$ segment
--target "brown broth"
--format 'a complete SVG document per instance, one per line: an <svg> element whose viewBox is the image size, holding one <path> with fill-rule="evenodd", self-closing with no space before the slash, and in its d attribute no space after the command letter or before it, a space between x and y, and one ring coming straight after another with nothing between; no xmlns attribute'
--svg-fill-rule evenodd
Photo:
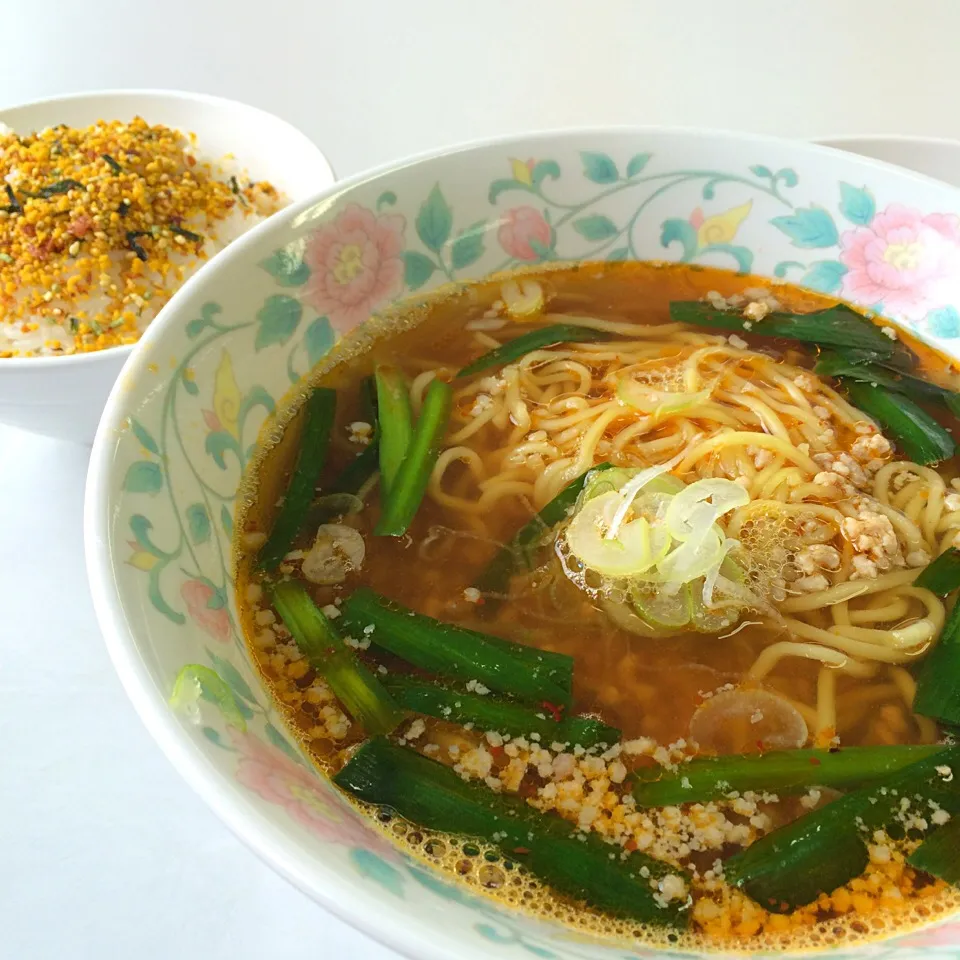
<svg viewBox="0 0 960 960"><path fill-rule="evenodd" d="M690 717L706 695L727 683L736 684L771 639L771 627L750 625L721 643L700 633L644 642L613 624L585 595L567 582L552 590L532 590L519 601L502 603L491 616L464 597L464 591L493 556L497 543L505 541L530 517L530 508L514 498L485 518L483 534L465 530L456 515L426 498L406 538L370 536L379 512L375 495L366 509L351 521L364 536L367 550L362 572L338 587L311 587L315 600L321 606L346 596L361 582L423 614L575 657L575 711L596 714L623 730L624 738L649 737L668 745L687 737ZM378 332L361 344L345 343L315 373L312 385L333 386L340 392L331 456L319 489L356 455L357 447L347 441L347 425L361 418L358 384L380 360L398 364L411 376L439 366L454 371L477 355L478 347L462 328L499 297L499 283L489 283L451 294L383 322ZM810 311L836 302L810 292L713 269L645 264L618 264L554 270L539 277L550 293L550 310L647 323L666 322L670 300L694 300L713 290L725 296L756 286L770 287L787 310ZM247 506L238 526L239 540L270 530L274 504L286 486L298 439L300 394L265 440L245 491ZM357 740L352 734L338 741L317 733L317 707L304 699L313 671L291 681L283 665L251 641L249 651L280 702L286 705L292 727L326 773L336 772ZM921 732L896 690L886 685L841 714L839 731L844 744L921 741ZM739 939L738 948L814 946L880 936L924 921L924 914L907 907L881 926L858 928L842 917L817 918L779 936L774 925ZM664 944L664 932L639 930L538 891L536 904L500 883L500 898L544 915L559 917L585 931ZM812 662L795 659L783 664L765 685L794 700L809 703L816 698L817 670ZM419 831L407 847L479 888L487 887L477 869L463 870L463 858L430 857L430 844L451 846L449 840ZM958 380L951 366L927 348L910 341L932 379L954 387ZM780 347L794 364L812 366L812 356L793 346L748 337L754 349ZM238 552L238 596L243 599L254 577L247 556ZM955 907L955 893L945 891L922 902L935 913ZM256 605L243 601L241 607L247 638L256 637ZM431 737L463 736L448 724L429 722ZM856 690L860 681L844 677L837 688L842 697ZM691 934L689 945L729 947ZM395 822L391 828L394 836L410 831ZM482 431L470 444L482 450ZM955 476L955 464L948 464L945 472Z"/></svg>

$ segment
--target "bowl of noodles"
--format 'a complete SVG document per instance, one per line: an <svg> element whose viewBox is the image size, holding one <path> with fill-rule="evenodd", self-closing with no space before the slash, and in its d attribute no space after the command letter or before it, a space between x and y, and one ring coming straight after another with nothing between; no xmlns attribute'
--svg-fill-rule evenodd
<svg viewBox="0 0 960 960"><path fill-rule="evenodd" d="M113 661L144 722L181 773L260 856L335 914L412 957L593 957L831 952L897 958L954 950L958 938L960 653L960 487L955 434L960 407L960 192L927 177L818 146L730 134L641 129L558 133L469 145L367 173L276 215L184 285L146 335L108 406L93 449L86 504L87 563L95 602Z"/></svg>

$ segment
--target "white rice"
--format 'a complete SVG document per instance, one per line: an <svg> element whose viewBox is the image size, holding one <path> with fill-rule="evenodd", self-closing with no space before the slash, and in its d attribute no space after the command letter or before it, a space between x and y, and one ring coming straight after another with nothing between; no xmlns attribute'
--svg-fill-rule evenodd
<svg viewBox="0 0 960 960"><path fill-rule="evenodd" d="M231 243L289 202L286 197L280 196L255 205L236 203L225 218L213 219L203 214L184 221L182 227L204 237L203 249L205 257L197 256L192 249L180 255L172 248L166 257L172 264L183 268L184 276L179 280L174 269L163 279L159 273L144 270L142 277L156 289L149 300L140 298L137 304L137 336L141 335L172 294L215 255ZM0 315L0 356L7 352L15 356L60 356L75 353L73 336L51 316L27 314L21 317L7 319ZM64 319L78 310L85 310L89 317L96 317L109 309L111 298L103 294L92 294L81 300L66 301L53 296L46 300L50 308L59 308ZM209 162L215 177L226 182L231 175L248 181L246 171L231 157L216 160L205 155L193 144L184 148L184 153L196 156L198 163ZM111 252L112 267L105 271L113 283L120 284L122 266L129 263L127 250ZM18 300L26 301L36 288L24 288L15 295ZM18 171L12 170L4 178L14 186ZM12 133L12 129L0 123L0 135ZM53 349L48 344L59 341L62 349ZM28 327L33 323L37 324L35 330Z"/></svg>

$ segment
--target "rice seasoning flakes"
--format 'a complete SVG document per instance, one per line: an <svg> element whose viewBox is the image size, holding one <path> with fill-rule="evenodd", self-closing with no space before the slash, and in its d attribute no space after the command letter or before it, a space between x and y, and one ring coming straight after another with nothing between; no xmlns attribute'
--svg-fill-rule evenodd
<svg viewBox="0 0 960 960"><path fill-rule="evenodd" d="M195 268L241 233L285 204L272 184L247 182L198 157L195 137L161 125L150 125L139 117L128 123L102 121L82 130L59 125L28 136L0 128L0 357L87 352L135 342L148 322Z"/></svg>

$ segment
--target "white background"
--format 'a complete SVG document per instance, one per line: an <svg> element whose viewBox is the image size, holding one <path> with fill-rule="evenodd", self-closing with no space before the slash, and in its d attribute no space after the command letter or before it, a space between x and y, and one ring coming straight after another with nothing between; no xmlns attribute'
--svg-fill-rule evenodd
<svg viewBox="0 0 960 960"><path fill-rule="evenodd" d="M500 133L577 124L656 123L726 127L803 137L839 133L894 132L960 137L956 66L960 5L956 0L725 0L354 0L347 2L279 0L0 0L0 107L69 91L137 86L191 89L242 99L282 115L316 139L340 175L447 143ZM88 599L81 544L81 509L87 450L0 428L0 956L5 960L123 958L142 960L294 960L344 956L385 960L392 954L328 916L261 865L194 796L149 740L110 669Z"/></svg>

